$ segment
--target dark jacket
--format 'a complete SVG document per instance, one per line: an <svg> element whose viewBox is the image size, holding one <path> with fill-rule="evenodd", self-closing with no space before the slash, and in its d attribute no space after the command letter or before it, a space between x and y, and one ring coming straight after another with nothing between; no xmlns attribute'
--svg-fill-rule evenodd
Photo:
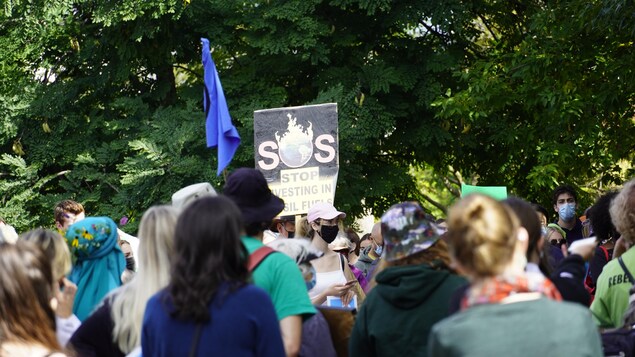
<svg viewBox="0 0 635 357"><path fill-rule="evenodd" d="M590 306L590 295L584 285L584 281L586 273L585 263L582 257L576 254L571 254L562 261L551 275L550 279L557 288L565 301L576 302L586 307Z"/></svg>
<svg viewBox="0 0 635 357"><path fill-rule="evenodd" d="M84 357L123 357L125 355L112 340L112 332L114 328L114 323L111 316L111 299L106 298L101 306L90 315L74 333L69 342L70 347L76 352L77 356Z"/></svg>
<svg viewBox="0 0 635 357"><path fill-rule="evenodd" d="M449 299L456 288L465 284L466 280L445 270L435 270L426 265L406 266L389 267L376 276L377 285L368 295L358 314L349 345L350 356L427 356L427 337L433 325L447 316Z"/></svg>

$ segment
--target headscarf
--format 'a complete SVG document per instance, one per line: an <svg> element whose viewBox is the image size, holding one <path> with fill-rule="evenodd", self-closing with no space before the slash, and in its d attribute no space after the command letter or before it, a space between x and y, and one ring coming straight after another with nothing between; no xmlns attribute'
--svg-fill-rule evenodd
<svg viewBox="0 0 635 357"><path fill-rule="evenodd" d="M121 276L125 269L125 258L119 246L117 228L116 224L109 217L89 217L71 225L67 231L65 238L70 250L73 261L73 267L69 279L78 286L73 308L74 314L82 321L88 317L94 309L107 294L107 293L121 285Z"/></svg>

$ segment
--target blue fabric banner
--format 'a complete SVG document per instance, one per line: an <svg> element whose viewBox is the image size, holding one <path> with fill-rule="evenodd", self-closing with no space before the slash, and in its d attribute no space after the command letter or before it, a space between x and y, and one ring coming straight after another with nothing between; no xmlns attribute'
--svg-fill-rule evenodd
<svg viewBox="0 0 635 357"><path fill-rule="evenodd" d="M201 37L202 45L202 62L204 69L204 107L206 118L206 132L207 148L218 147L217 164L217 175L219 176L232 160L241 140L237 130L232 123L220 79L213 60L210 53L209 40Z"/></svg>

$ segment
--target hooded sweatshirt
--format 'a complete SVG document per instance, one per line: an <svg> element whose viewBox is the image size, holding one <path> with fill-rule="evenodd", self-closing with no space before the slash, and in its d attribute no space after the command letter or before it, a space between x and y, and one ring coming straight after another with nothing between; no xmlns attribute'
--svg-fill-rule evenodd
<svg viewBox="0 0 635 357"><path fill-rule="evenodd" d="M458 287L467 284L466 280L445 270L435 270L426 265L388 267L376 276L377 286L370 292L360 310L353 329L349 346L350 356L427 356L427 345L428 335L433 325L448 316L448 308L451 295Z"/></svg>

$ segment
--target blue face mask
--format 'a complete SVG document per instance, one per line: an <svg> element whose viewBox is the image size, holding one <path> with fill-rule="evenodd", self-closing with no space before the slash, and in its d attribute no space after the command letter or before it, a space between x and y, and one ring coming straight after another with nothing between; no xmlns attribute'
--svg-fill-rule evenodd
<svg viewBox="0 0 635 357"><path fill-rule="evenodd" d="M383 246L377 246L374 251L377 256L381 256L383 252Z"/></svg>
<svg viewBox="0 0 635 357"><path fill-rule="evenodd" d="M547 234L547 227L545 226L541 226L541 234L544 238Z"/></svg>
<svg viewBox="0 0 635 357"><path fill-rule="evenodd" d="M308 291L312 290L315 287L316 283L316 277L317 279L315 268L314 269L311 265L310 271L311 279L309 280L305 280L305 283Z"/></svg>
<svg viewBox="0 0 635 357"><path fill-rule="evenodd" d="M575 204L573 203L567 203L559 207L559 211L558 211L560 218L564 221L569 221L575 217Z"/></svg>

